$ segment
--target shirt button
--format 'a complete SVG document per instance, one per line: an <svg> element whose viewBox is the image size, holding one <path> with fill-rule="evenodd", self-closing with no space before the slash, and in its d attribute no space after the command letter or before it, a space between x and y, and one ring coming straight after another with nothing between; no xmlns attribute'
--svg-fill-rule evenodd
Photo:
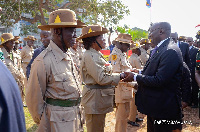
<svg viewBox="0 0 200 132"><path fill-rule="evenodd" d="M63 118L62 121L65 121Z"/></svg>
<svg viewBox="0 0 200 132"><path fill-rule="evenodd" d="M63 82L66 82L66 79L64 77Z"/></svg>

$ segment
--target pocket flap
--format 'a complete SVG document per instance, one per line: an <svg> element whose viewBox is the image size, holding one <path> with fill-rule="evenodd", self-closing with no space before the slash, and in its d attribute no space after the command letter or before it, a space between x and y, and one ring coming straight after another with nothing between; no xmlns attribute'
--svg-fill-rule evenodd
<svg viewBox="0 0 200 132"><path fill-rule="evenodd" d="M51 114L50 121L57 122L66 122L75 120L75 113L72 109L71 111L51 111Z"/></svg>
<svg viewBox="0 0 200 132"><path fill-rule="evenodd" d="M122 89L124 91L133 91L133 87L123 86Z"/></svg>
<svg viewBox="0 0 200 132"><path fill-rule="evenodd" d="M103 96L107 96L114 95L114 89L100 89L101 91L101 95Z"/></svg>

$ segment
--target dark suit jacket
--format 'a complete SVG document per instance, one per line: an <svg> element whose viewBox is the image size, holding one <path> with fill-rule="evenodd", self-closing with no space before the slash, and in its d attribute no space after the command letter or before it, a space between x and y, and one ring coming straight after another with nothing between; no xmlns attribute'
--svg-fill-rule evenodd
<svg viewBox="0 0 200 132"><path fill-rule="evenodd" d="M46 48L43 46L41 47L40 47L35 50L31 60L30 61L26 69L27 69L26 73L27 79L29 78L31 67L31 65L36 57Z"/></svg>
<svg viewBox="0 0 200 132"><path fill-rule="evenodd" d="M0 60L0 77L1 75L0 84L0 131L3 132L26 132L25 121L24 113L23 108L22 102L20 94L19 88L14 78L10 72L2 62Z"/></svg>
<svg viewBox="0 0 200 132"><path fill-rule="evenodd" d="M195 80L195 74L196 60L196 56L198 52L198 48L197 48L193 46L189 51L189 55L191 64L190 70L191 72L191 76L192 80Z"/></svg>
<svg viewBox="0 0 200 132"><path fill-rule="evenodd" d="M191 67L189 55L189 44L184 42L178 41L179 45L180 50L181 49L183 60L187 65L189 68Z"/></svg>
<svg viewBox="0 0 200 132"><path fill-rule="evenodd" d="M166 40L166 41L159 46L157 52L150 58L149 59L144 67L142 74L143 75L137 75L136 79L138 84L138 90L136 94L136 104L138 109L141 113L145 114L154 118L158 118L175 119L179 118L179 120L182 115L181 112L181 102L180 83L182 76L183 62L180 49L179 50L178 46L169 39Z"/></svg>

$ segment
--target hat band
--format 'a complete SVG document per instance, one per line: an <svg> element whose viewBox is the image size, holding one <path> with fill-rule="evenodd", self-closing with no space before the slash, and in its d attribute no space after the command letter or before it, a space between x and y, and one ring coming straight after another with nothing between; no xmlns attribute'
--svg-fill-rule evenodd
<svg viewBox="0 0 200 132"><path fill-rule="evenodd" d="M118 38L114 41L117 41L125 43L131 43L131 40Z"/></svg>
<svg viewBox="0 0 200 132"><path fill-rule="evenodd" d="M52 23L48 25L77 25L77 22L62 22L58 23Z"/></svg>

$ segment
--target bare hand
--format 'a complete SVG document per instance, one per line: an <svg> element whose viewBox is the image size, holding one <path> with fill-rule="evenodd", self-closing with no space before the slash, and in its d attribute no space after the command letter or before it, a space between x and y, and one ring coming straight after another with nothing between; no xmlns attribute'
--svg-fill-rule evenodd
<svg viewBox="0 0 200 132"><path fill-rule="evenodd" d="M132 72L139 73L139 70L135 68L134 68L130 70Z"/></svg>
<svg viewBox="0 0 200 132"><path fill-rule="evenodd" d="M182 107L182 109L186 108L188 105L188 103L181 101Z"/></svg>
<svg viewBox="0 0 200 132"><path fill-rule="evenodd" d="M134 78L133 78L135 74L132 72L124 72L125 76L125 79L122 80L125 82L129 82L134 81Z"/></svg>

